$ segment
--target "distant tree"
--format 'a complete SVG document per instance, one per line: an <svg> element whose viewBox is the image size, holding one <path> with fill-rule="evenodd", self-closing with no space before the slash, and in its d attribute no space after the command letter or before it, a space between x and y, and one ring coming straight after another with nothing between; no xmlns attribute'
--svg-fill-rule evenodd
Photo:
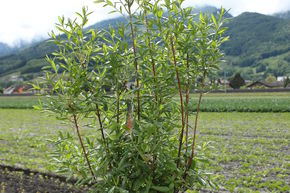
<svg viewBox="0 0 290 193"><path fill-rule="evenodd" d="M290 79L288 75L284 81L284 88L286 88L290 83Z"/></svg>
<svg viewBox="0 0 290 193"><path fill-rule="evenodd" d="M0 94L3 94L3 89L0 85Z"/></svg>
<svg viewBox="0 0 290 193"><path fill-rule="evenodd" d="M256 69L256 73L264 72L266 69L266 68L265 64L259 64Z"/></svg>
<svg viewBox="0 0 290 193"><path fill-rule="evenodd" d="M235 89L239 89L240 87L245 85L245 80L241 77L240 73L236 73L234 77L230 79L230 80L229 84L231 88Z"/></svg>
<svg viewBox="0 0 290 193"><path fill-rule="evenodd" d="M272 83L276 81L276 77L270 74L269 74L265 80L267 83Z"/></svg>

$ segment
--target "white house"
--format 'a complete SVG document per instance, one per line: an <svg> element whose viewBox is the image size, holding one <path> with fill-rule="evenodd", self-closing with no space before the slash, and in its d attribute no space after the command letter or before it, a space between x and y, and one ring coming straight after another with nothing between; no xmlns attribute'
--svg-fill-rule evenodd
<svg viewBox="0 0 290 193"><path fill-rule="evenodd" d="M286 80L287 76L278 76L277 79L277 81L282 82L285 80Z"/></svg>

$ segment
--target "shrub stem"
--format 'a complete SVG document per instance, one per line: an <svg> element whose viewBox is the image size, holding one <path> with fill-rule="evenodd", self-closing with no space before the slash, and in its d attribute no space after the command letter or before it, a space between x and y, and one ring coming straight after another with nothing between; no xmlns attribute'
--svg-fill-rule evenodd
<svg viewBox="0 0 290 193"><path fill-rule="evenodd" d="M203 80L200 90L199 98L197 108L195 119L194 132L192 144L191 149L191 155L185 170L184 175L184 180L186 180L188 170L189 170L192 164L195 153L196 134L197 128L198 117L200 109L200 106L203 94L203 90L205 75L205 71L204 73Z"/></svg>
<svg viewBox="0 0 290 193"><path fill-rule="evenodd" d="M179 167L180 159L181 150L182 146L182 142L184 133L184 116L183 101L181 85L181 81L180 81L178 69L177 64L174 45L173 41L173 37L171 34L170 39L170 41L173 60L175 66L176 76L178 83L180 99L181 112L182 122L182 127L179 140L178 154L177 167Z"/></svg>
<svg viewBox="0 0 290 193"><path fill-rule="evenodd" d="M186 63L187 71L187 76L186 91L185 90L186 94L186 100L185 104L186 108L185 116L186 134L186 142L185 140L186 146L186 152L187 154L188 146L188 133L189 125L188 123L189 119L188 121L189 113L189 96L190 88L189 71L189 54L187 53Z"/></svg>
<svg viewBox="0 0 290 193"><path fill-rule="evenodd" d="M98 119L99 123L102 136L102 138L105 144L107 144L106 141L104 133L103 124L102 123L100 111L98 104L96 104L97 114Z"/></svg>
<svg viewBox="0 0 290 193"><path fill-rule="evenodd" d="M157 85L156 78L155 62L153 55L151 45L151 39L149 33L150 33L149 28L147 13L146 9L144 12L145 16L146 30L147 30L148 38L148 44L150 52L150 56L152 65L152 70L154 82L155 88L154 94L155 96L155 100L157 104L158 100L156 92Z"/></svg>
<svg viewBox="0 0 290 193"><path fill-rule="evenodd" d="M93 171L89 160L88 157L86 150L83 144L82 138L81 136L79 127L77 117L75 113L73 108L69 105L73 113L73 120L75 128L77 132L78 137L83 151L85 159L86 159L89 169L95 181L96 181L96 177Z"/></svg>
<svg viewBox="0 0 290 193"><path fill-rule="evenodd" d="M131 32L132 43L134 58L135 67L136 71L136 76L137 92L137 115L139 121L140 119L140 96L139 79L139 71L138 66L137 55L135 41L134 30L132 20L131 6L128 2L128 8L129 20Z"/></svg>

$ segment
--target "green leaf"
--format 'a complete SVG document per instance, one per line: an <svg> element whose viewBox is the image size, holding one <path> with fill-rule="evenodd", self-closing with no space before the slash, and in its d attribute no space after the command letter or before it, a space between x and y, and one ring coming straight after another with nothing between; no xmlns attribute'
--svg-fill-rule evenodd
<svg viewBox="0 0 290 193"><path fill-rule="evenodd" d="M96 35L94 30L92 30L92 40L95 40Z"/></svg>
<svg viewBox="0 0 290 193"><path fill-rule="evenodd" d="M214 23L216 27L217 29L218 27L218 26L215 16L212 14L211 16Z"/></svg>
<svg viewBox="0 0 290 193"><path fill-rule="evenodd" d="M162 17L163 15L163 10L161 9L159 9L157 15L159 16L157 17Z"/></svg>
<svg viewBox="0 0 290 193"><path fill-rule="evenodd" d="M104 3L104 0L95 0L94 3L98 4L99 3Z"/></svg>
<svg viewBox="0 0 290 193"><path fill-rule="evenodd" d="M161 192L169 192L170 190L168 187L164 186L152 186L151 188L154 190Z"/></svg>
<svg viewBox="0 0 290 193"><path fill-rule="evenodd" d="M33 88L33 89L37 90L41 90L40 86L38 85L32 84Z"/></svg>
<svg viewBox="0 0 290 193"><path fill-rule="evenodd" d="M55 63L52 59L51 62L50 60L51 66L55 73L57 73L57 71Z"/></svg>

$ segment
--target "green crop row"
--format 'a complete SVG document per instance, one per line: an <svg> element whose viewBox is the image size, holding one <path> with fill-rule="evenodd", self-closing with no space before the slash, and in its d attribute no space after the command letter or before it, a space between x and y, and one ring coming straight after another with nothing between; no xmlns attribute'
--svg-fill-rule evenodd
<svg viewBox="0 0 290 193"><path fill-rule="evenodd" d="M11 109L32 109L34 105L37 105L39 97L35 96L0 96L0 108Z"/></svg>
<svg viewBox="0 0 290 193"><path fill-rule="evenodd" d="M238 97L232 98L209 97L207 98L205 97L202 102L201 105L200 110L203 112L231 112L235 111L240 112L290 112L290 97L288 98L276 97L278 98L253 98L255 97L247 98L242 98ZM195 101L191 102L189 107L191 111L195 111L197 104L197 100L193 100Z"/></svg>
<svg viewBox="0 0 290 193"><path fill-rule="evenodd" d="M200 110L203 112L234 112L232 111L241 112L290 112L290 93L226 93L228 94L221 93L205 94L201 104ZM12 97L4 96L0 96L0 108L13 109L32 109L34 105L37 105L39 97L35 96L10 96ZM198 94L191 94L190 107L189 105L190 111L195 111L197 106L198 98ZM44 96L39 99L44 100ZM176 101L179 101L178 97L176 97Z"/></svg>

